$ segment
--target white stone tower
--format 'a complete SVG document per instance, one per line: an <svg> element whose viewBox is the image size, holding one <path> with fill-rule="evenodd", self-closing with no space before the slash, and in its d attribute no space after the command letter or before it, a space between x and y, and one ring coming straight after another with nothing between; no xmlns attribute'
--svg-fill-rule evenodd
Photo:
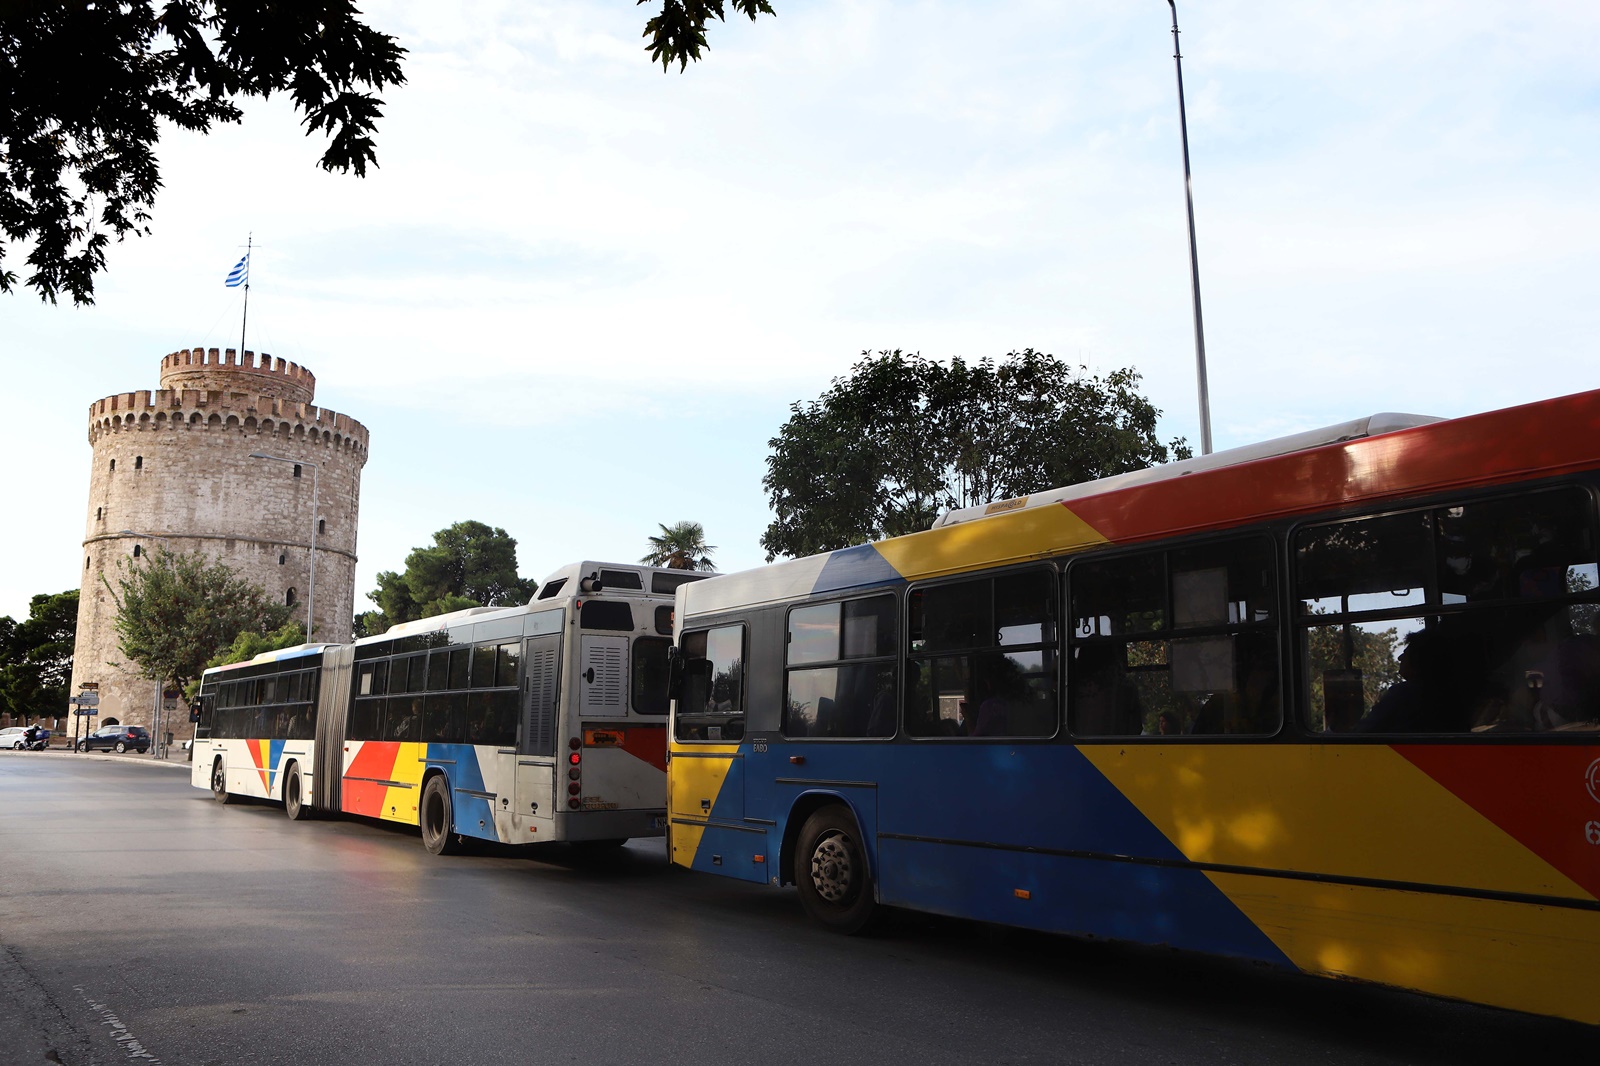
<svg viewBox="0 0 1600 1066"><path fill-rule="evenodd" d="M156 690L118 650L115 624L116 604L105 583L117 584L118 562L162 546L175 553L200 551L294 608L304 622L309 598L314 612L312 640L347 642L351 640L360 474L367 458L368 431L349 416L313 406L315 378L308 369L265 354L199 349L178 351L161 359L160 390L114 394L90 405L89 439L93 452L73 679L74 694L87 682L99 685L99 724L111 719L154 729ZM181 738L191 735L186 713L163 717L162 728ZM310 597L313 538L315 542L315 595ZM252 457L253 453L282 457L286 462Z"/></svg>

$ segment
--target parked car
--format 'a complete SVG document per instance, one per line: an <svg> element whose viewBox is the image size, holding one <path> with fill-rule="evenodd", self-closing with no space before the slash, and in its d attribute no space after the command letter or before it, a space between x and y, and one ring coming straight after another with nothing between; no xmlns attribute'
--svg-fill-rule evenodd
<svg viewBox="0 0 1600 1066"><path fill-rule="evenodd" d="M78 751L90 751L101 749L113 750L120 753L133 749L140 753L148 752L150 745L150 735L144 727L133 725L117 725L103 727L78 741Z"/></svg>

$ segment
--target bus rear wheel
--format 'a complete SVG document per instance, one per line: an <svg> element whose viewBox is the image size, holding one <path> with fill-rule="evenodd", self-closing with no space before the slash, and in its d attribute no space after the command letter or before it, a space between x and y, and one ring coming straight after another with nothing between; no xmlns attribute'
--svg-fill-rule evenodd
<svg viewBox="0 0 1600 1066"><path fill-rule="evenodd" d="M297 764L291 763L285 779L283 794L286 814L291 821L307 820L311 814L311 807L304 802L303 781Z"/></svg>
<svg viewBox="0 0 1600 1066"><path fill-rule="evenodd" d="M453 807L449 784L441 774L430 778L424 789L420 806L419 818L423 845L433 855L444 855L457 853L460 849L460 843L454 831L453 818Z"/></svg>
<svg viewBox="0 0 1600 1066"><path fill-rule="evenodd" d="M799 835L795 861L795 878L802 905L811 917L829 929L848 935L865 932L875 924L881 913L865 851L856 821L848 809L838 804L815 811L804 824Z"/></svg>
<svg viewBox="0 0 1600 1066"><path fill-rule="evenodd" d="M211 778L211 787L214 797L219 803L228 804L232 798L227 789L223 760L219 757L214 762Z"/></svg>

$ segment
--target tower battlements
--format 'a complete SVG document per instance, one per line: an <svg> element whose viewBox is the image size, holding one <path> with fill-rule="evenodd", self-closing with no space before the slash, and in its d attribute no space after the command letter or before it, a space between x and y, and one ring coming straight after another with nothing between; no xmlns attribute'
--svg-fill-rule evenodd
<svg viewBox="0 0 1600 1066"><path fill-rule="evenodd" d="M283 397L298 403L310 403L314 400L315 378L311 371L297 364L262 353L258 361L256 352L246 350L240 355L235 349L193 348L175 351L161 359L160 384L163 390L174 390L258 392Z"/></svg>
<svg viewBox="0 0 1600 1066"><path fill-rule="evenodd" d="M155 430L217 426L324 439L323 442L352 448L364 456L368 445L368 430L355 419L327 408L278 396L233 391L165 388L112 394L89 405L89 440L92 445L104 434L125 430Z"/></svg>

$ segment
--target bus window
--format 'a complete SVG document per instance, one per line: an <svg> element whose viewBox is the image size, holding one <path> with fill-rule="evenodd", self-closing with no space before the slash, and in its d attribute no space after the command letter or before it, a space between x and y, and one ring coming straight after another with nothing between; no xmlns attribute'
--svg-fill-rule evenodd
<svg viewBox="0 0 1600 1066"><path fill-rule="evenodd" d="M429 693L425 700L421 741L437 743L464 743L467 739L467 725L466 716L467 692Z"/></svg>
<svg viewBox="0 0 1600 1066"><path fill-rule="evenodd" d="M1055 585L1053 570L1033 569L1004 575L914 588L909 597L910 649L906 690L905 727L909 735L921 737L1050 737L1057 731L1058 709L1056 680Z"/></svg>
<svg viewBox="0 0 1600 1066"><path fill-rule="evenodd" d="M851 738L893 736L895 731L896 643L897 598L891 594L795 608L789 612L787 652L786 695L782 724L784 736Z"/></svg>
<svg viewBox="0 0 1600 1066"><path fill-rule="evenodd" d="M636 714L665 715L669 709L668 686L668 655L671 645L670 639L641 637L633 641L631 671L631 707Z"/></svg>
<svg viewBox="0 0 1600 1066"><path fill-rule="evenodd" d="M635 627L630 603L619 601L587 600L580 605L580 628L587 630L632 631Z"/></svg>
<svg viewBox="0 0 1600 1066"><path fill-rule="evenodd" d="M731 742L742 739L744 732L743 690L744 686L744 626L736 624L685 634L683 638L683 655L692 667L697 659L705 664L701 670L686 669L678 713L675 717L676 739L683 741Z"/></svg>
<svg viewBox="0 0 1600 1066"><path fill-rule="evenodd" d="M495 675L495 645L487 644L473 647L470 675L471 688L476 689L493 687Z"/></svg>
<svg viewBox="0 0 1600 1066"><path fill-rule="evenodd" d="M1077 559L1068 570L1072 619L1067 667L1070 729L1076 736L1091 737L1217 735L1268 735L1277 731L1282 720L1274 571L1270 541L1255 537L1103 559Z"/></svg>
<svg viewBox="0 0 1600 1066"><path fill-rule="evenodd" d="M1301 608L1299 644L1305 672L1306 723L1314 731L1333 733L1489 733L1600 730L1600 597L1592 504L1582 491L1558 490L1304 528L1295 536L1296 595Z"/></svg>

